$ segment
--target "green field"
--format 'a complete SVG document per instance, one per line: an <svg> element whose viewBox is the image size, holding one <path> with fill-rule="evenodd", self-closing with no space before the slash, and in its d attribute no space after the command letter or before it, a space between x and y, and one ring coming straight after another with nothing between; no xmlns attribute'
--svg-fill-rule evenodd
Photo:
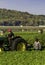
<svg viewBox="0 0 45 65"><path fill-rule="evenodd" d="M27 51L23 52L19 51L15 51L11 52L12 51L8 52L10 51L6 52L1 52L0 55L0 65L45 65L45 50L41 51L35 51L37 50L33 51L35 50L31 51Z"/></svg>
<svg viewBox="0 0 45 65"><path fill-rule="evenodd" d="M38 38L41 44L44 45L45 45L45 32L42 34L41 34L37 32L16 32L14 33L16 37L16 35L20 36L26 40L29 44L33 44L35 40L35 38Z"/></svg>
<svg viewBox="0 0 45 65"><path fill-rule="evenodd" d="M5 51L7 52L4 51L0 52L0 65L45 65L45 50L40 51L40 50L37 51L32 49L31 51L23 51L25 52L19 51ZM25 39L29 44L33 44L34 41L36 37L38 37L40 41L44 46L45 44L45 33L41 34L36 32L23 32L25 33L21 32L15 32L15 36L18 35L19 35Z"/></svg>

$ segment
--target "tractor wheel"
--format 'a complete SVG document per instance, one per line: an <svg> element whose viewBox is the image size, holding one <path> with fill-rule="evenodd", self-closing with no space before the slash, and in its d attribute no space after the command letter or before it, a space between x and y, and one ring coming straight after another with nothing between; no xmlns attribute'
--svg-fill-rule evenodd
<svg viewBox="0 0 45 65"><path fill-rule="evenodd" d="M18 38L14 40L12 44L11 50L21 51L25 51L27 46L27 42L23 39L22 38Z"/></svg>

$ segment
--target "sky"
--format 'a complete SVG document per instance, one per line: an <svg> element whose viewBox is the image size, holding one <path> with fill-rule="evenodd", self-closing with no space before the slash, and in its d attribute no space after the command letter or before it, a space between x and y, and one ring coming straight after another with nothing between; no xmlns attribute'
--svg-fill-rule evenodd
<svg viewBox="0 0 45 65"><path fill-rule="evenodd" d="M31 14L41 15L45 15L45 0L0 0L0 8L2 8L14 10L25 12L29 12Z"/></svg>

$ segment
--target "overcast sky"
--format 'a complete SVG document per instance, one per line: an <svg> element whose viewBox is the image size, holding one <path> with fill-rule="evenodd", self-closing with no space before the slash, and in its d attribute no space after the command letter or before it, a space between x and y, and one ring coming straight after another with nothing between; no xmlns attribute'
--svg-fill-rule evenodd
<svg viewBox="0 0 45 65"><path fill-rule="evenodd" d="M4 8L9 9L21 11L25 12L25 11L30 13L33 14L38 14L45 15L45 0L0 0L0 8Z"/></svg>

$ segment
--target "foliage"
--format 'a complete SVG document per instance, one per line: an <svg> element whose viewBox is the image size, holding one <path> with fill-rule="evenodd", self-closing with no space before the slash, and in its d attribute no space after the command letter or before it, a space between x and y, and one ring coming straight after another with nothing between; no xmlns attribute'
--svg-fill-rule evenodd
<svg viewBox="0 0 45 65"><path fill-rule="evenodd" d="M0 25L9 26L18 26L23 25L27 26L30 25L28 26L32 25L30 26L41 25L45 25L45 15L34 15L27 12L23 12L14 10L1 9L0 10Z"/></svg>

